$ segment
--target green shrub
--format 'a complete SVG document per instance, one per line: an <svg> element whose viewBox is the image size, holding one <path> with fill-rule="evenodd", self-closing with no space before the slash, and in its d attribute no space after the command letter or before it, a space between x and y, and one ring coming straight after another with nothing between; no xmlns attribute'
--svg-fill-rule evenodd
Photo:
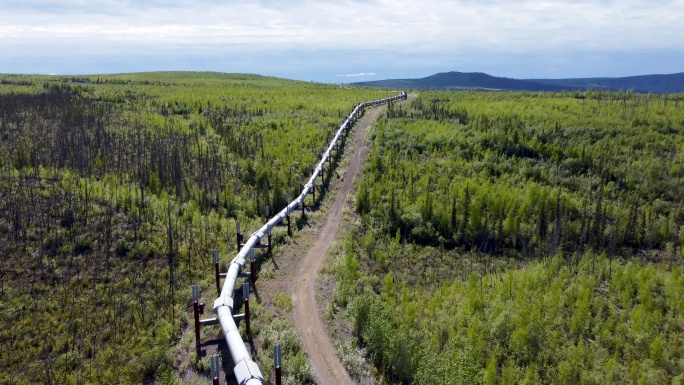
<svg viewBox="0 0 684 385"><path fill-rule="evenodd" d="M300 385L315 384L315 378L313 370L304 352L300 351L293 355L283 356L283 361L284 371L286 375L285 380L285 384L292 385Z"/></svg>

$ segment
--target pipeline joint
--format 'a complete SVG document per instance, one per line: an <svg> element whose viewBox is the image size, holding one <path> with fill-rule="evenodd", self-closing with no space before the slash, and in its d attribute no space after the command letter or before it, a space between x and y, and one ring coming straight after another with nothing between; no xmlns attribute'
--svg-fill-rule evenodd
<svg viewBox="0 0 684 385"><path fill-rule="evenodd" d="M252 361L247 358L245 358L235 365L234 372L237 380L240 381L240 385L244 385L248 384L252 380L256 380L261 382L259 383L264 383L264 378L259 369L256 363Z"/></svg>
<svg viewBox="0 0 684 385"><path fill-rule="evenodd" d="M219 296L214 302L213 311L218 315L219 308L223 306L227 306L228 308L232 310L233 309L233 305L234 303L232 298L228 296Z"/></svg>

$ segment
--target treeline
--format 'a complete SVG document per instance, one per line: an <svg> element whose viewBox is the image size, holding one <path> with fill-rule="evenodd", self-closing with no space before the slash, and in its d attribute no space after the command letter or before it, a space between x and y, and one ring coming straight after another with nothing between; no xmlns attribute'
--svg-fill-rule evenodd
<svg viewBox="0 0 684 385"><path fill-rule="evenodd" d="M391 237L398 231L404 238L421 244L472 249L496 253L512 253L533 256L553 255L560 249L568 253L589 248L596 252L628 254L639 249L664 249L678 243L681 238L684 158L681 153L684 116L674 103L663 97L632 95L628 102L610 102L610 98L581 100L548 96L502 98L499 94L438 93L421 96L410 107L394 108L378 126L365 175L357 194L357 212L370 215ZM626 113L623 104L631 105Z"/></svg>
<svg viewBox="0 0 684 385"><path fill-rule="evenodd" d="M277 207L283 204L284 193L294 194L298 189L298 177L307 173L322 147L337 126L343 110L278 111L279 106L252 108L243 102L236 105L196 103L152 102L146 110L129 104L109 103L93 100L86 95L73 94L68 87L57 86L41 94L0 94L0 136L5 139L0 145L5 148L0 154L0 163L19 169L25 167L49 167L73 169L82 175L100 178L109 173L139 184L142 195L164 191L185 200L194 199L205 213L212 209L220 209L229 216L235 216L238 210L247 210L250 217L267 206Z"/></svg>

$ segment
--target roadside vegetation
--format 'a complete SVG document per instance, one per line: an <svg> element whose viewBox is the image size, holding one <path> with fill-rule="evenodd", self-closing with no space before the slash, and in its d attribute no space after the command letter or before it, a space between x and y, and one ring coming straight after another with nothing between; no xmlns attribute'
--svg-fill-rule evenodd
<svg viewBox="0 0 684 385"><path fill-rule="evenodd" d="M355 196L355 208L361 219L344 242L344 250L333 264L338 280L335 307L353 324L357 348L362 349L388 383L417 384L622 384L678 384L684 382L684 285L681 253L684 217L684 116L682 96L590 91L583 93L423 92L408 106L391 107L372 134L373 147Z"/></svg>

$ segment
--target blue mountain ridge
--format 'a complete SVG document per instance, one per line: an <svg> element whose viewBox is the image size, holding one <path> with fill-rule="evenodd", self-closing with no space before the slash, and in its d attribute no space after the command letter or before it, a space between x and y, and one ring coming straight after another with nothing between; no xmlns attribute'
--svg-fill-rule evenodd
<svg viewBox="0 0 684 385"><path fill-rule="evenodd" d="M452 71L450 72L438 73L427 77L415 79L392 79L354 83L355 85L391 88L405 88L439 90L467 89L482 90L537 91L571 91L575 90L584 91L588 89L614 91L631 89L636 92L647 93L684 93L684 72L675 74L655 75L647 75L610 78L612 77L556 79L514 79L494 76L478 72L469 73Z"/></svg>

